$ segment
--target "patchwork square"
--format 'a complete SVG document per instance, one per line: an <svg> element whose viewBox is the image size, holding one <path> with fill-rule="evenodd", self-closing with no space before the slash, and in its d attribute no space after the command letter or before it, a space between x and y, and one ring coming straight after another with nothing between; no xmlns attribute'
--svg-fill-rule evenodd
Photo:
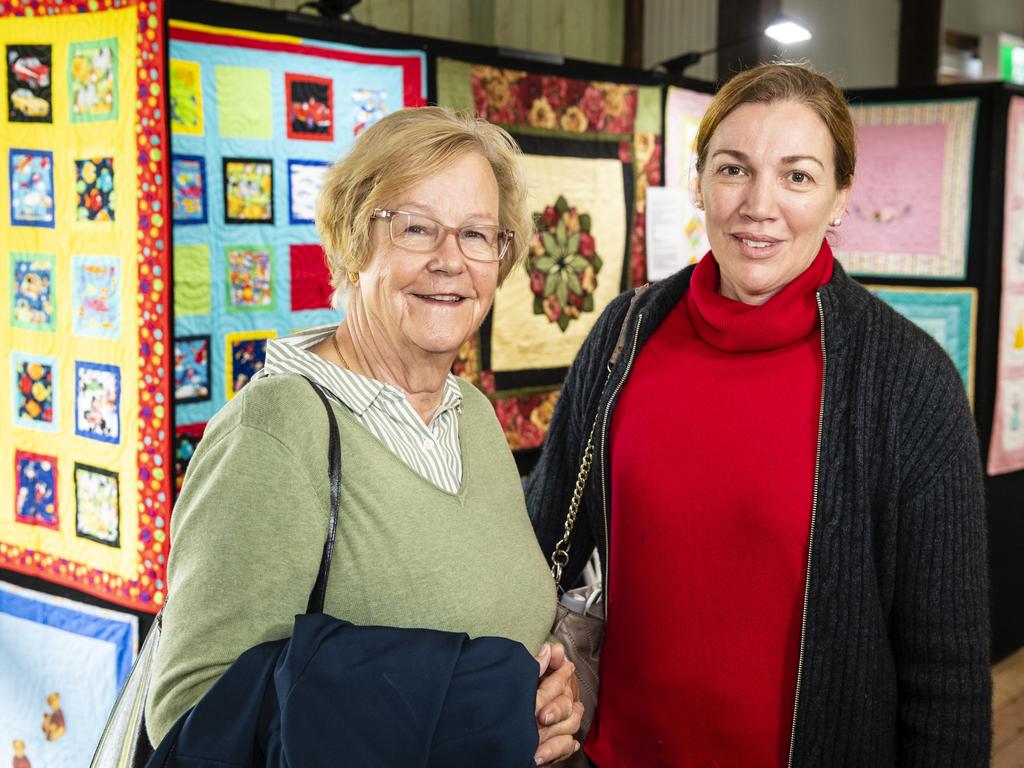
<svg viewBox="0 0 1024 768"><path fill-rule="evenodd" d="M319 244L294 244L290 246L291 307L292 311L312 309L330 309L333 290L330 284L330 272L327 266L325 253Z"/></svg>
<svg viewBox="0 0 1024 768"><path fill-rule="evenodd" d="M55 227L54 201L53 153L48 151L12 148L9 152L11 221L12 226L30 226L51 228Z"/></svg>
<svg viewBox="0 0 1024 768"><path fill-rule="evenodd" d="M212 312L210 254L208 245L199 243L175 245L173 251L173 261L174 309L177 316L208 315Z"/></svg>
<svg viewBox="0 0 1024 768"><path fill-rule="evenodd" d="M58 362L56 357L36 355L14 351L11 355L13 414L15 425L52 432L57 430L59 426L58 401L56 397L58 376Z"/></svg>
<svg viewBox="0 0 1024 768"><path fill-rule="evenodd" d="M74 462L74 480L76 507L76 536L116 548L120 546L120 525L119 480L118 473L103 468Z"/></svg>
<svg viewBox="0 0 1024 768"><path fill-rule="evenodd" d="M267 340L276 336L275 330L267 331L245 331L226 334L225 338L226 346L226 368L225 373L226 399L231 399L264 367Z"/></svg>
<svg viewBox="0 0 1024 768"><path fill-rule="evenodd" d="M75 160L75 168L76 220L80 222L85 221L110 222L115 221L114 178L114 166L112 157L98 157L86 159Z"/></svg>
<svg viewBox="0 0 1024 768"><path fill-rule="evenodd" d="M184 482L188 466L205 431L206 422L181 425L177 425L175 429L174 448L174 471L175 483L174 494L176 499L180 492Z"/></svg>
<svg viewBox="0 0 1024 768"><path fill-rule="evenodd" d="M15 451L15 521L22 523L40 526L56 530L59 526L57 483L57 458L19 450Z"/></svg>
<svg viewBox="0 0 1024 768"><path fill-rule="evenodd" d="M118 443L120 438L120 406L121 380L120 367L92 362L76 361L75 416L75 433L80 436L108 443Z"/></svg>
<svg viewBox="0 0 1024 768"><path fill-rule="evenodd" d="M322 141L333 141L334 129L333 80L306 75L285 73L285 82L287 113L287 136L291 139Z"/></svg>
<svg viewBox="0 0 1024 768"><path fill-rule="evenodd" d="M52 49L51 45L6 45L7 88L8 104L8 120L13 123L52 123Z"/></svg>
<svg viewBox="0 0 1024 768"><path fill-rule="evenodd" d="M119 338L121 329L120 295L121 271L120 258L109 256L72 256L72 330L75 335L114 339Z"/></svg>
<svg viewBox="0 0 1024 768"><path fill-rule="evenodd" d="M205 159L201 156L173 155L171 163L173 220L175 224L202 224L207 222L206 185Z"/></svg>
<svg viewBox="0 0 1024 768"><path fill-rule="evenodd" d="M273 165L271 159L235 158L223 158L223 165L225 222L238 224L253 223L273 223Z"/></svg>
<svg viewBox="0 0 1024 768"><path fill-rule="evenodd" d="M225 258L227 273L227 308L229 312L274 309L274 298L272 288L272 275L273 253L271 246L239 245L226 247Z"/></svg>
<svg viewBox="0 0 1024 768"><path fill-rule="evenodd" d="M192 135L200 135L204 134L203 104L201 82L201 65L197 62L193 61L170 59L169 64L168 80L171 132Z"/></svg>
<svg viewBox="0 0 1024 768"><path fill-rule="evenodd" d="M174 399L176 403L184 403L205 401L211 398L210 335L175 337L174 344Z"/></svg>
<svg viewBox="0 0 1024 768"><path fill-rule="evenodd" d="M11 253L11 326L32 330L47 331L55 331L56 319L56 256L45 254Z"/></svg>
<svg viewBox="0 0 1024 768"><path fill-rule="evenodd" d="M314 224L315 203L317 195L323 182L325 173L330 164L326 162L305 160L288 160L289 210L289 223L294 224Z"/></svg>
<svg viewBox="0 0 1024 768"><path fill-rule="evenodd" d="M384 90L363 88L353 90L351 95L353 104L353 135L358 137L362 132L382 118L387 113L386 101L388 93Z"/></svg>
<svg viewBox="0 0 1024 768"><path fill-rule="evenodd" d="M273 119L271 77L268 69L247 67L215 65L216 102L218 111L219 134L223 137L272 140L273 136Z"/></svg>
<svg viewBox="0 0 1024 768"><path fill-rule="evenodd" d="M117 119L119 107L118 80L118 42L114 37L104 40L72 43L70 48L68 74L68 91L70 98L70 121L75 122L87 122Z"/></svg>

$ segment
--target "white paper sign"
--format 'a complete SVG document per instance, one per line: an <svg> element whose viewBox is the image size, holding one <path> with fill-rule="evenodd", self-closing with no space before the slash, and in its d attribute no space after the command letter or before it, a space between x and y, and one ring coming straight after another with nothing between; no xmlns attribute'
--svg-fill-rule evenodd
<svg viewBox="0 0 1024 768"><path fill-rule="evenodd" d="M684 236L684 225L687 190L677 187L648 187L646 200L647 274L649 281L665 278L688 265L690 261Z"/></svg>

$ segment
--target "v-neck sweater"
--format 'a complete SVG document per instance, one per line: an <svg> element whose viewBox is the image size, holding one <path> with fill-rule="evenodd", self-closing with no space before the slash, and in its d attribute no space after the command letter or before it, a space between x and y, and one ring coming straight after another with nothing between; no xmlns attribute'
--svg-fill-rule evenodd
<svg viewBox="0 0 1024 768"><path fill-rule="evenodd" d="M298 376L278 375L254 380L213 418L194 457L172 517L167 603L146 716L151 738L156 744L183 713L193 706L240 654L256 644L290 636L294 615L303 612L316 575L326 532L329 504L326 412L309 384ZM342 485L338 530L325 599L325 613L357 624L424 628L512 638L535 653L548 636L554 617L555 587L527 516L518 471L489 401L471 385L461 381L463 407L458 416L463 469L459 491L449 494L417 473L364 428L347 408L334 403L342 455Z"/></svg>
<svg viewBox="0 0 1024 768"><path fill-rule="evenodd" d="M622 392L611 426L611 543L609 580L615 603L602 652L602 684L595 728L585 748L599 766L784 766L788 755L796 681L823 368L815 291L832 276L832 255L825 247L805 271L762 305L749 305L719 295L720 271L712 254L698 263L688 292L645 345Z"/></svg>

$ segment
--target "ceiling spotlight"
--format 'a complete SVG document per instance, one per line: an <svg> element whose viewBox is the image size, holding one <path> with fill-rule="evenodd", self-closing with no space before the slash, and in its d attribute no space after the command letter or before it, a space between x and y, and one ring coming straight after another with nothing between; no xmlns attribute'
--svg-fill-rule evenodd
<svg viewBox="0 0 1024 768"><path fill-rule="evenodd" d="M764 34L769 37L785 45L801 42L811 39L812 35L806 28L790 20L786 20L773 23L766 28Z"/></svg>

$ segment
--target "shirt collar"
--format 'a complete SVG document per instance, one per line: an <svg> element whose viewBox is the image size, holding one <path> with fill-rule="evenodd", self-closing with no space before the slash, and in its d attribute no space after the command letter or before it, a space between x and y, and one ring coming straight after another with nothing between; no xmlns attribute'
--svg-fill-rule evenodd
<svg viewBox="0 0 1024 768"><path fill-rule="evenodd" d="M264 367L254 378L278 374L304 374L321 386L355 413L360 416L378 400L381 406L386 402L400 402L406 400L405 392L397 386L361 375L331 363L311 352L310 348L337 331L337 325L327 325L300 331L293 334L268 340ZM434 418L450 410L460 410L463 398L457 377L449 373L445 381L440 404Z"/></svg>

